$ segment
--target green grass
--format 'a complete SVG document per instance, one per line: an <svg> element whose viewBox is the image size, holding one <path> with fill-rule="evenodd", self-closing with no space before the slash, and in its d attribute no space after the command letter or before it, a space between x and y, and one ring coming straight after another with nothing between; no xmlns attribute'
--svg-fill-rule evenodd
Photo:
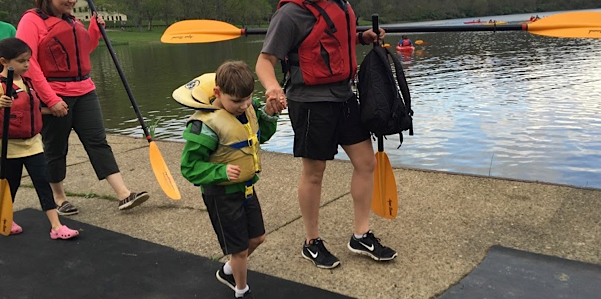
<svg viewBox="0 0 601 299"><path fill-rule="evenodd" d="M119 201L116 197L108 195L101 195L94 193L89 192L87 193L79 193L66 191L65 193L67 197L82 197L87 199L92 198L96 198L114 201ZM33 188L35 187L31 184L22 184L21 187L29 188Z"/></svg>
<svg viewBox="0 0 601 299"><path fill-rule="evenodd" d="M140 44L156 42L156 43L160 43L160 39L165 29L166 28L160 27L162 28L155 28L151 31L148 31L144 28L142 32L141 32L136 29L132 30L128 30L122 31L118 29L107 29L107 34L111 42L111 44L115 46L120 45L125 45Z"/></svg>

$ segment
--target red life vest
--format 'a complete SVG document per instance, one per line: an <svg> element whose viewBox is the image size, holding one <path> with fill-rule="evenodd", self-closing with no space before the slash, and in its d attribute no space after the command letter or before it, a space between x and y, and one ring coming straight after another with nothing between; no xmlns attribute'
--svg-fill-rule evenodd
<svg viewBox="0 0 601 299"><path fill-rule="evenodd" d="M311 12L317 20L312 30L295 51L289 54L288 59L290 65L300 67L304 83L308 85L316 85L334 83L352 79L357 71L357 65L355 48L356 28L356 18L354 12L349 3L345 0L335 2L325 1L314 2L301 0L281 0L278 5L278 9L287 3L293 3Z"/></svg>
<svg viewBox="0 0 601 299"><path fill-rule="evenodd" d="M33 89L30 78L22 77L25 84L28 90L25 90L13 83L13 94L14 100L10 110L9 133L9 139L25 139L30 138L40 133L43 125L39 98ZM1 76L0 79L3 90L3 95L6 91L6 78ZM0 111L0 123L4 118L4 107ZM3 126L0 126L0 137L3 136Z"/></svg>
<svg viewBox="0 0 601 299"><path fill-rule="evenodd" d="M80 81L88 79L91 68L90 55L92 50L90 46L90 37L87 30L81 22L72 16L61 18L46 15L39 9L31 9L25 13L33 13L43 19L49 33L41 40L38 46L38 55L37 60L45 76L48 81L61 81L65 82Z"/></svg>

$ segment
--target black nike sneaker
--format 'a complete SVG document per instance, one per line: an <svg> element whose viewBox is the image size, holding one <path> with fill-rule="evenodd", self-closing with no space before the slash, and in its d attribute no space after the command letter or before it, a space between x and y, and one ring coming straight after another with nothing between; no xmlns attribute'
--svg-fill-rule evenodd
<svg viewBox="0 0 601 299"><path fill-rule="evenodd" d="M232 274L228 275L224 273L224 264L216 273L216 277L219 281L227 286L231 289L235 291L235 288L236 284L234 278L234 276Z"/></svg>
<svg viewBox="0 0 601 299"><path fill-rule="evenodd" d="M348 243L348 247L352 252L369 256L373 259L377 261L388 261L393 259L397 256L397 252L390 248L385 246L381 245L380 240L374 236L373 232L370 230L365 234L363 238L358 239L353 235Z"/></svg>
<svg viewBox="0 0 601 299"><path fill-rule="evenodd" d="M319 238L310 240L309 244L303 244L302 255L303 257L311 261L319 268L327 269L331 269L337 267L340 263L339 259L334 256L325 248L324 241Z"/></svg>

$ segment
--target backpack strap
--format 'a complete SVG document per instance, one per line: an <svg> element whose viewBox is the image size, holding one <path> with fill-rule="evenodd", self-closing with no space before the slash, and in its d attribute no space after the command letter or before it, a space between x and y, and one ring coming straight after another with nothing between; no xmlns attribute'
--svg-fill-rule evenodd
<svg viewBox="0 0 601 299"><path fill-rule="evenodd" d="M386 52L387 55L391 57L394 65L397 81L400 89L401 95L406 107L408 112L411 117L414 113L411 107L411 99L409 90L405 75L403 70L402 65L396 56L387 48L383 48ZM413 125L409 130L409 135L413 135Z"/></svg>

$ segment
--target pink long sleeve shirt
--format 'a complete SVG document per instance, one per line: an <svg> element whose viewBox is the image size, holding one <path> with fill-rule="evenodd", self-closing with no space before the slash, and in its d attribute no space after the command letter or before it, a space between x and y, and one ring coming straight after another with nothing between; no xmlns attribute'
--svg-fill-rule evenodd
<svg viewBox="0 0 601 299"><path fill-rule="evenodd" d="M48 34L48 30L43 19L34 13L25 13L19 22L17 29L16 37L22 40L28 44L32 50L32 56L30 62L30 67L26 75L31 78L34 88L41 99L48 107L52 107L63 99L58 96L81 96L95 90L95 86L91 78L77 82L60 82L56 81L48 82L45 77L40 67L38 60L38 45ZM95 49L98 45L99 40L101 36L99 28L96 22L92 20L88 29L91 43L90 48Z"/></svg>

